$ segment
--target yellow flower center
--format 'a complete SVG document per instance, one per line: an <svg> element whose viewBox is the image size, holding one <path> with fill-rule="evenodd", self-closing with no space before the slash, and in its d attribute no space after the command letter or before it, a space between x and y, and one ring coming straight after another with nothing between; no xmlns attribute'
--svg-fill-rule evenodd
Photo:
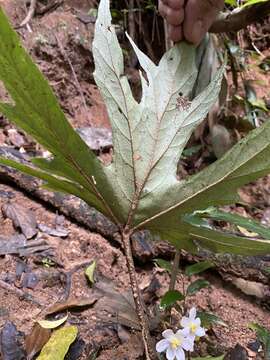
<svg viewBox="0 0 270 360"><path fill-rule="evenodd" d="M197 325L193 323L190 324L190 329L192 333L195 333L197 329Z"/></svg>
<svg viewBox="0 0 270 360"><path fill-rule="evenodd" d="M175 349L181 345L181 340L175 337L170 340L171 346L174 350Z"/></svg>

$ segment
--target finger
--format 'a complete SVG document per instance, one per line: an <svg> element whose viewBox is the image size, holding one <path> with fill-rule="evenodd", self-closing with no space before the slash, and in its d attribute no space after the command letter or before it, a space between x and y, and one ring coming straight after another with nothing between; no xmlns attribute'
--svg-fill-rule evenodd
<svg viewBox="0 0 270 360"><path fill-rule="evenodd" d="M168 28L168 37L174 42L178 42L182 40L183 40L183 35L182 26L175 26L169 25Z"/></svg>
<svg viewBox="0 0 270 360"><path fill-rule="evenodd" d="M166 13L167 5L165 5L163 1L159 1L158 12L159 10L160 15L164 18L166 18Z"/></svg>
<svg viewBox="0 0 270 360"><path fill-rule="evenodd" d="M184 1L186 0L159 0L159 2L161 2L165 5L173 9L178 10L182 9L184 6Z"/></svg>
<svg viewBox="0 0 270 360"><path fill-rule="evenodd" d="M209 29L216 18L219 11L223 8L224 4L224 0L188 0L187 4L185 8L185 15L183 27L184 36L186 40L196 45L198 45L201 41Z"/></svg>
<svg viewBox="0 0 270 360"><path fill-rule="evenodd" d="M165 0L167 5L171 8L177 10L181 10L184 6L184 0Z"/></svg>
<svg viewBox="0 0 270 360"><path fill-rule="evenodd" d="M174 26L178 26L183 23L184 17L184 12L183 8L180 10L175 10L167 6L161 1L160 0L159 7L159 11L162 17L166 19L167 23Z"/></svg>

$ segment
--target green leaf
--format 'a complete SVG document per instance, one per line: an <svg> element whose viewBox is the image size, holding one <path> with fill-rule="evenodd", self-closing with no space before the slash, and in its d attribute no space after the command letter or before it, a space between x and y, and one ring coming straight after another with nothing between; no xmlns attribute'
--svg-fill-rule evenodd
<svg viewBox="0 0 270 360"><path fill-rule="evenodd" d="M250 323L248 327L257 332L256 333L256 334L259 341L263 344L265 355L264 359L269 360L270 358L270 334L269 330L262 326L256 323Z"/></svg>
<svg viewBox="0 0 270 360"><path fill-rule="evenodd" d="M200 273L210 268L215 266L212 262L208 261L203 261L186 267L185 270L185 274L188 276L192 276L192 275Z"/></svg>
<svg viewBox="0 0 270 360"><path fill-rule="evenodd" d="M266 2L269 0L250 0L246 1L241 7L243 7L241 8L253 5L260 3Z"/></svg>
<svg viewBox="0 0 270 360"><path fill-rule="evenodd" d="M173 268L172 264L168 261L161 259L154 259L154 261L159 267L164 269L170 273L172 272L172 268Z"/></svg>
<svg viewBox="0 0 270 360"><path fill-rule="evenodd" d="M231 235L220 231L206 229L203 227L198 227L187 225L187 227L184 227L192 240L199 246L207 249L213 252L218 253L229 253L243 255L258 255L267 253L269 250L270 240L252 239L245 237Z"/></svg>
<svg viewBox="0 0 270 360"><path fill-rule="evenodd" d="M269 144L270 132L270 122L266 122L261 128L251 131L248 136L240 141L220 159L199 173L190 177L167 190L161 198L159 204L155 204L156 213L141 223L138 227L144 227L160 236L161 238L170 240L177 248L185 248L189 251L196 251L196 247L192 240L194 239L193 232L194 227L189 228L184 226L182 221L186 221L183 217L181 222L181 215L192 212L195 210L204 209L210 206L232 204L238 200L237 189L245 184L269 173L270 171L270 148ZM255 249L257 253L269 252L270 248L270 241L253 241L254 246L249 242L245 245L239 236L232 237L235 246L226 246L223 241L219 247L220 242L212 237L212 250L218 252L230 252L245 255L249 255L252 253L251 249ZM204 241L202 236L199 242L202 247L210 245L208 238ZM197 236L198 231L195 231Z"/></svg>
<svg viewBox="0 0 270 360"><path fill-rule="evenodd" d="M197 70L195 64L195 48L183 42L174 46L171 50L164 55L157 66L150 59L137 48L133 41L129 38L140 63L147 76L147 80L141 75L143 94L140 103L136 102L131 92L127 78L123 74L123 56L111 22L108 1L101 1L93 46L93 51L96 67L94 75L108 109L113 131L114 147L114 160L110 170L112 174L108 177L111 181L111 186L117 194L119 202L123 208L129 207L135 222L142 216L144 218L149 216L149 205L153 206L153 197L158 201L160 194L177 181L175 175L177 163L192 132L203 119L216 100L218 96L223 69L220 70L211 84L191 102L188 98L197 76Z"/></svg>
<svg viewBox="0 0 270 360"><path fill-rule="evenodd" d="M212 327L212 325L219 325L227 327L228 325L220 318L214 314L207 312L202 311L198 311L197 314L197 316L201 319L201 323L203 327L208 328Z"/></svg>
<svg viewBox="0 0 270 360"><path fill-rule="evenodd" d="M95 280L94 279L94 275L96 267L96 262L95 260L86 268L85 273L85 274L89 280L91 284L94 284Z"/></svg>
<svg viewBox="0 0 270 360"><path fill-rule="evenodd" d="M237 6L237 0L225 0L225 4L232 6Z"/></svg>
<svg viewBox="0 0 270 360"><path fill-rule="evenodd" d="M68 315L66 315L66 316L60 319L52 321L46 320L41 320L37 321L40 326L45 329L54 329L65 323L68 317Z"/></svg>
<svg viewBox="0 0 270 360"><path fill-rule="evenodd" d="M270 241L258 241L225 235L210 229L202 229L202 224L188 224L185 215L210 207L237 202L237 188L268 173L270 168L270 126L269 121L241 141L216 162L201 172L179 182L176 176L177 163L193 131L203 120L218 98L225 64L217 71L209 85L192 100L190 96L198 74L195 64L196 48L184 42L177 44L163 56L157 66L130 41L145 73L141 75L142 97L139 102L134 99L124 69L123 55L112 24L108 0L100 0L93 49L95 64L94 77L106 104L112 125L114 149L112 165L104 166L73 129L61 110L49 85L20 44L17 35L11 28L4 14L0 9L0 78L12 99L11 103L0 103L0 111L52 153L52 160L38 159L33 160L34 168L6 160L1 159L0 163L11 166L38 177L46 182L45 186L58 191L66 191L80 197L90 205L95 207L122 229L127 225L130 230L147 229L180 248L195 252L198 245L220 252L240 253L245 255L270 252Z"/></svg>
<svg viewBox="0 0 270 360"><path fill-rule="evenodd" d="M109 191L109 184L107 184L103 166L92 151L88 147L72 127L61 110L53 93L47 82L36 66L21 45L17 34L11 28L2 10L0 8L0 21L1 25L0 36L0 78L14 103L4 103L0 102L0 112L22 129L30 135L53 154L54 158L52 161L43 160L39 165L41 169L46 170L49 166L52 173L56 174L61 170L61 176L70 181L75 181L87 191L91 193L91 198L88 199L88 203L101 211L111 218L115 219L108 205L113 200L107 190ZM109 197L108 202L103 199L106 192Z"/></svg>
<svg viewBox="0 0 270 360"><path fill-rule="evenodd" d="M160 306L163 310L174 305L179 301L181 301L185 299L184 295L180 292L176 290L170 290L169 292L168 290L162 298L160 304Z"/></svg>
<svg viewBox="0 0 270 360"><path fill-rule="evenodd" d="M64 360L65 356L67 353L70 346L75 340L77 336L78 331L76 326L68 326L55 331L49 340L43 348L40 354L36 360Z"/></svg>
<svg viewBox="0 0 270 360"><path fill-rule="evenodd" d="M270 228L268 228L262 225L257 221L253 219L243 217L237 214L234 214L217 209L213 207L211 207L207 209L202 211L195 212L195 215L200 217L201 218L208 218L213 220L224 221L244 228L251 232L255 233L259 235L263 238L266 239L270 239Z"/></svg>
<svg viewBox="0 0 270 360"><path fill-rule="evenodd" d="M198 279L190 284L187 289L187 296L189 295L193 295L200 290L209 286L211 284L207 281L202 279Z"/></svg>

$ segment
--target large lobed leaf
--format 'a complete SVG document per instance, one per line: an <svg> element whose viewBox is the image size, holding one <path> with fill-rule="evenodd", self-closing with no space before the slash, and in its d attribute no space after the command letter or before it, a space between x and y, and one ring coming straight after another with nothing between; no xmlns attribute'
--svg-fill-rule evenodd
<svg viewBox="0 0 270 360"><path fill-rule="evenodd" d="M225 156L198 174L180 182L176 176L177 162L193 130L204 118L218 97L224 66L216 74L212 82L193 101L188 100L198 73L195 64L196 48L185 43L177 44L163 56L157 66L130 41L141 65L142 97L140 103L134 99L124 69L123 55L112 24L108 0L101 0L97 19L93 51L96 67L94 75L107 107L113 131L114 152L112 164L107 167L103 166L67 121L46 81L19 43L17 35L10 27L2 11L0 11L0 77L15 104L0 102L0 111L44 146L53 154L53 160L35 159L31 168L8 159L0 159L1 163L42 179L54 190L68 192L80 197L112 219L120 227L128 226L131 230L148 229L179 247L195 252L198 244L218 252L231 252L245 254L263 253L270 251L270 242L266 240L253 240L221 233L187 220L185 214L214 205L230 204L237 200L237 188L269 172L270 158L269 153L270 125L266 123L263 127L253 132L229 151Z"/></svg>

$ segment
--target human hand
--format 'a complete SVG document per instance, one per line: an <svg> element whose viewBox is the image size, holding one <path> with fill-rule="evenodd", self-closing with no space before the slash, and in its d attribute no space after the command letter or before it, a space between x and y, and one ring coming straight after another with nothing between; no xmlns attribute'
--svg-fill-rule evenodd
<svg viewBox="0 0 270 360"><path fill-rule="evenodd" d="M177 42L185 40L193 44L198 45L215 20L219 11L224 7L224 0L159 0L159 12L167 22L168 26L168 36L172 41Z"/></svg>

